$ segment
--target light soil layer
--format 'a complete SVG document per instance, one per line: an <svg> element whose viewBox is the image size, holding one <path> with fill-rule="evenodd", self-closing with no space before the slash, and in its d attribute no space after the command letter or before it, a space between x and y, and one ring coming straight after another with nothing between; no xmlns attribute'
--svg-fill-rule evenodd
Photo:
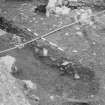
<svg viewBox="0 0 105 105"><path fill-rule="evenodd" d="M62 52L68 58L73 59L76 61L78 61L83 64L83 65L92 67L102 85L101 90L94 100L97 100L97 98L100 102L104 100L104 75L105 73L103 63L104 65L104 57L105 59L104 52L104 34L103 36L104 31L104 27L103 22L99 23L102 21L98 21L101 17L104 21L103 16L104 18L103 14L102 16L96 18L96 21L95 26L87 26L80 27L80 26L79 24L74 25L71 27L67 28L55 33L45 39L48 39L45 42L42 40L37 43L44 45L47 41L51 47L54 43L57 46L53 47L61 50L62 48L63 50L59 52ZM54 94L61 95L62 91L62 87L65 86L65 90L63 90L67 93L69 89L71 93L69 97L70 98L74 97L82 99L81 98L81 97L86 100L87 96L91 94L91 92L89 93L90 90L88 90L87 86L91 86L86 84L88 83L75 82L66 77L59 77L59 73L56 70L46 66L40 62L40 60L35 59L35 58L30 50L26 50L22 49L24 50L14 51L9 54L17 58L17 67L22 70L23 74L22 74L17 78L25 79L29 79L38 84L39 85L39 89L37 94L41 97L41 100L47 101L48 96L50 96L47 94ZM19 11L20 4L16 5L12 5L8 4L6 5L2 5L2 8L4 12L2 15L9 19L13 19L18 25L19 26L23 25L28 28L33 32L31 33L36 33L40 36L66 24L74 22L73 18L62 16L63 17L58 17L52 16L49 18L43 17L45 16L36 15L33 11L33 6L30 4L26 4L22 6L21 7ZM75 33L79 31L79 32L82 31L83 33L81 34ZM95 91L96 86L92 86L95 88L93 88ZM81 30L77 30L79 26ZM98 84L92 84L91 82L91 85L96 85ZM60 91L54 90L58 88L58 89ZM39 92L41 88L42 90L43 91ZM101 24L102 26L103 27L98 26ZM97 35L97 30L99 33ZM45 105L46 105L47 102L45 102ZM102 31L103 29L103 33L101 33ZM52 42L53 44L50 43ZM50 49L49 47L48 50Z"/></svg>
<svg viewBox="0 0 105 105"><path fill-rule="evenodd" d="M25 97L22 90L21 91L20 86L17 82L16 78L13 77L10 73L12 65L14 62L14 58L10 57L11 56L7 56L5 57L1 57L0 60L0 105L15 105L13 104L18 105L22 105L20 104L25 105L30 105L28 101ZM8 59L12 61L8 62Z"/></svg>

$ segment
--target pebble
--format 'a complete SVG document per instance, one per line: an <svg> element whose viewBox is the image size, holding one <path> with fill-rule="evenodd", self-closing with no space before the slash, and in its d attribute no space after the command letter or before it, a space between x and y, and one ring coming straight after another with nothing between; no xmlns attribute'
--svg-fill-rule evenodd
<svg viewBox="0 0 105 105"><path fill-rule="evenodd" d="M40 18L40 20L44 20L44 18Z"/></svg>
<svg viewBox="0 0 105 105"><path fill-rule="evenodd" d="M66 61L61 64L63 65L67 65L71 62Z"/></svg>
<svg viewBox="0 0 105 105"><path fill-rule="evenodd" d="M32 18L34 22L36 19L36 18Z"/></svg>
<svg viewBox="0 0 105 105"><path fill-rule="evenodd" d="M66 36L70 35L68 34L70 33L65 33Z"/></svg>
<svg viewBox="0 0 105 105"><path fill-rule="evenodd" d="M96 45L96 42L94 41L91 43L94 45Z"/></svg>
<svg viewBox="0 0 105 105"><path fill-rule="evenodd" d="M29 20L30 23L34 22L32 21L34 20Z"/></svg>
<svg viewBox="0 0 105 105"><path fill-rule="evenodd" d="M72 50L72 52L77 53L79 51L75 50Z"/></svg>
<svg viewBox="0 0 105 105"><path fill-rule="evenodd" d="M83 37L83 33L80 31L79 31L75 33L77 34L77 35L81 37Z"/></svg>
<svg viewBox="0 0 105 105"><path fill-rule="evenodd" d="M75 72L74 78L76 79L80 79L80 76L76 73Z"/></svg>
<svg viewBox="0 0 105 105"><path fill-rule="evenodd" d="M52 95L51 94L50 98L52 101L56 98Z"/></svg>
<svg viewBox="0 0 105 105"><path fill-rule="evenodd" d="M80 27L79 26L75 26L75 29L79 31L80 29Z"/></svg>

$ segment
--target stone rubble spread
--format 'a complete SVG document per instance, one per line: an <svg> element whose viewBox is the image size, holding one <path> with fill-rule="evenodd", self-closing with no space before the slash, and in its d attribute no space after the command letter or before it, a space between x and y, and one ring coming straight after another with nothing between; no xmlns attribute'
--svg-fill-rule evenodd
<svg viewBox="0 0 105 105"><path fill-rule="evenodd" d="M20 85L16 83L16 79L10 74L11 68L15 61L15 58L7 55L8 56L2 57L0 59L0 105L30 105L30 103L26 99L23 93L22 94L22 90L20 90L19 86Z"/></svg>

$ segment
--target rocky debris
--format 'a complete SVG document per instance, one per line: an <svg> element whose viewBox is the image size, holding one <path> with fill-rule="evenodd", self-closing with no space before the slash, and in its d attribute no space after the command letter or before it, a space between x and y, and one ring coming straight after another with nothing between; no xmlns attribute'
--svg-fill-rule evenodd
<svg viewBox="0 0 105 105"><path fill-rule="evenodd" d="M25 88L28 89L37 89L36 85L30 80L22 80L24 83Z"/></svg>
<svg viewBox="0 0 105 105"><path fill-rule="evenodd" d="M84 1L80 0L52 0L54 1L50 0L49 0L48 4L46 8L46 11L47 9L46 15L49 17L51 13L54 13L60 15L58 14L62 15L60 14L65 15L70 15L71 10L75 9L74 10L76 9L77 11L79 8L86 7L91 7L91 5L92 5L96 2L92 2L91 0L87 2L88 1L82 0Z"/></svg>
<svg viewBox="0 0 105 105"><path fill-rule="evenodd" d="M10 72L11 72L11 68L14 63L15 63L16 59L13 57L6 55L8 56L2 57L0 59L0 94L1 98L0 103L2 105L2 104L5 105L3 104L10 105L30 105L28 101L28 99L27 101L22 91L19 87L19 84L17 84L16 79L12 76Z"/></svg>
<svg viewBox="0 0 105 105"><path fill-rule="evenodd" d="M93 14L91 9L89 8L85 8L87 9L80 9L76 10L76 14L77 16L76 17L77 19L82 25L85 24L93 25L93 23L91 19L91 17Z"/></svg>
<svg viewBox="0 0 105 105"><path fill-rule="evenodd" d="M79 8L88 7L86 8L90 7L93 11L100 11L105 9L105 4L103 0L93 0L95 1L91 0L86 1L88 0L52 0L54 1L49 0L47 7L46 6L47 12L46 14L49 18L50 14L54 13L59 15L63 14L61 15L70 15L71 10L78 10Z"/></svg>
<svg viewBox="0 0 105 105"><path fill-rule="evenodd" d="M27 41L25 39L21 37L16 35L17 34L13 34L12 41L11 39L10 44L15 46L19 48L20 49L24 47L24 46L23 42Z"/></svg>
<svg viewBox="0 0 105 105"><path fill-rule="evenodd" d="M63 4L63 0L52 0L54 1L49 0L48 5L46 7L46 16L49 17L51 13L54 13L58 15L69 15L70 11L70 8L69 8L64 5Z"/></svg>

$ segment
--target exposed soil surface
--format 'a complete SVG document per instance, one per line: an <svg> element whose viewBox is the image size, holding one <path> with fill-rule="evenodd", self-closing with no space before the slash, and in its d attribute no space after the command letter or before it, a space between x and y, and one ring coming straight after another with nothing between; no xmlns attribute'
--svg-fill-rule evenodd
<svg viewBox="0 0 105 105"><path fill-rule="evenodd" d="M6 53L16 58L16 65L17 67L20 71L20 73L14 75L16 78L21 79L31 80L35 83L36 83L38 87L38 91L32 91L33 94L35 94L40 97L40 100L39 105L72 105L72 102L66 103L64 98L63 100L61 96L65 96L69 101L73 101L74 97L77 101L90 101L94 102L88 105L100 105L98 104L104 105L103 102L105 100L104 87L104 80L105 72L104 68L105 62L105 52L104 43L105 39L104 35L105 31L105 23L104 19L105 17L104 13L100 15L99 15L94 18L95 22L94 25L90 26L86 25L82 26L78 23L75 24L54 33L44 39L37 41L37 45L32 46L31 44L26 46L22 49L17 49ZM23 4L20 2L18 3L12 2L12 6L11 4L7 2L7 4L4 4L0 5L1 7L1 15L7 19L8 20L12 20L16 26L17 26L22 29L27 29L26 33L28 33L29 31L30 39L27 40L29 40L33 38L39 37L60 27L69 24L71 24L76 21L73 19L74 13L75 11L71 12L70 16L52 16L48 18L43 14L38 14L34 13L35 3L31 4L32 3L27 3ZM58 69L54 67L55 68L51 67L52 61L47 57L43 57L43 48L49 49L48 50L48 56L54 57L54 59L58 59L63 56L65 58L69 59L74 63L80 65L87 68L95 72L91 72L89 73L91 74L87 75L87 79L89 79L89 77L93 73L93 77L95 74L95 78L88 81L82 82L84 81L74 80L72 79L67 76L61 76ZM12 40L13 35L11 33L0 36L0 49L1 51L14 46L14 44L9 44ZM52 95L57 95L54 100L51 100L50 97ZM39 53L34 49L38 48ZM34 104L34 102L30 100L30 103ZM89 97L93 95L95 96L92 98ZM91 101L95 99L95 102ZM82 73L80 72L81 76L83 74ZM6 54L0 54L2 55L0 56L4 55ZM79 105L79 103L74 104ZM84 73L88 74L88 73L84 72ZM26 38L25 41L27 41ZM81 104L84 105L86 104Z"/></svg>

